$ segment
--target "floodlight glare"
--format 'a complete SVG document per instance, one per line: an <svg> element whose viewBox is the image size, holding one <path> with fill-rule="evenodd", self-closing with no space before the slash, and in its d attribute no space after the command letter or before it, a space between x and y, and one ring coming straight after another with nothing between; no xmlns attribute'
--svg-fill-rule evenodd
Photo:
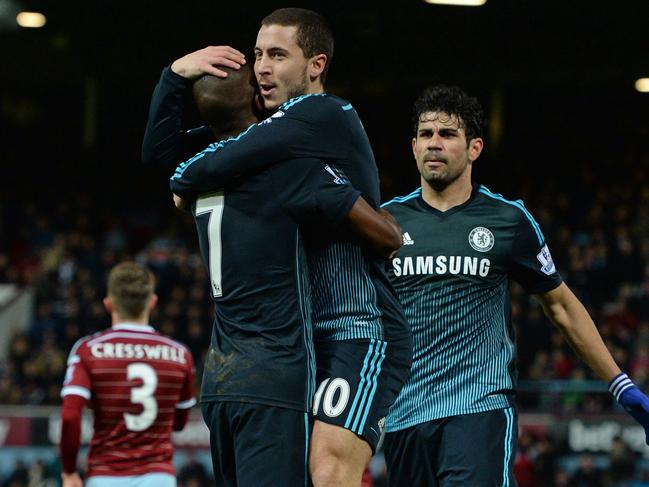
<svg viewBox="0 0 649 487"><path fill-rule="evenodd" d="M433 4L445 5L464 6L481 6L485 4L488 0L425 0L426 3Z"/></svg>
<svg viewBox="0 0 649 487"><path fill-rule="evenodd" d="M639 78L635 83L635 88L638 92L645 93L649 93L649 78Z"/></svg>
<svg viewBox="0 0 649 487"><path fill-rule="evenodd" d="M46 23L46 17L42 13L38 12L32 12L24 11L17 14L16 21L19 26L26 28L38 28L43 27Z"/></svg>

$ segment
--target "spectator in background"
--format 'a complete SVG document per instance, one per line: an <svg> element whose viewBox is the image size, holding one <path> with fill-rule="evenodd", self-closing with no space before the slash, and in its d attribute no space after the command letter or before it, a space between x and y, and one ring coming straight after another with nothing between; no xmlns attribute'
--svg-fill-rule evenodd
<svg viewBox="0 0 649 487"><path fill-rule="evenodd" d="M40 459L35 460L29 469L29 483L28 487L58 487L58 483L55 479L51 477L48 471L47 465Z"/></svg>
<svg viewBox="0 0 649 487"><path fill-rule="evenodd" d="M579 460L579 467L570 477L568 485L570 487L606 487L603 472L594 465L593 458L589 455L582 455Z"/></svg>
<svg viewBox="0 0 649 487"><path fill-rule="evenodd" d="M17 460L14 466L13 470L8 477L7 477L1 487L28 487L29 477L29 473L28 469L25 464L22 460Z"/></svg>
<svg viewBox="0 0 649 487"><path fill-rule="evenodd" d="M190 453L187 458L185 463L182 468L178 472L177 477L178 483L178 487L207 487L213 483L213 479L211 479L202 463L196 460L194 456Z"/></svg>
<svg viewBox="0 0 649 487"><path fill-rule="evenodd" d="M609 472L611 480L615 484L631 481L635 473L636 462L639 457L638 453L634 452L624 440L619 436L615 436L613 440L610 455L610 461Z"/></svg>
<svg viewBox="0 0 649 487"><path fill-rule="evenodd" d="M514 471L516 479L518 483L518 487L541 487L539 486L534 465L533 451L534 445L534 438L530 432L524 432L519 435L519 446L514 465Z"/></svg>
<svg viewBox="0 0 649 487"><path fill-rule="evenodd" d="M649 487L649 470L645 469L643 469L640 474L639 478L635 481L630 484L630 487Z"/></svg>

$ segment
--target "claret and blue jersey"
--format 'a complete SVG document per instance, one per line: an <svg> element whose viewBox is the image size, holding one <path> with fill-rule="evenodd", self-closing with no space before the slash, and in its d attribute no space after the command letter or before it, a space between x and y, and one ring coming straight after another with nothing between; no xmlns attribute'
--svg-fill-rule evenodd
<svg viewBox="0 0 649 487"><path fill-rule="evenodd" d="M386 431L396 431L436 419L509 407L516 387L515 340L510 317L509 280L516 280L530 293L543 293L556 288L561 282L538 224L521 201L511 201L478 185L467 202L443 212L434 209L423 200L420 188L406 196L393 199L383 205L398 221L403 231L403 246L391 264L390 275L413 332L413 363L410 377L390 411Z"/></svg>

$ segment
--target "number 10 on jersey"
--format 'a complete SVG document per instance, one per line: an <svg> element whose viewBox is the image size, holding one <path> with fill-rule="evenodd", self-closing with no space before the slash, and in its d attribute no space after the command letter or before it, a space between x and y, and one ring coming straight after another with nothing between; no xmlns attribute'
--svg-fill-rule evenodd
<svg viewBox="0 0 649 487"><path fill-rule="evenodd" d="M204 214L209 213L209 217L207 233L208 237L208 248L209 270L213 297L221 297L223 293L221 284L222 278L222 243L221 236L222 220L224 205L224 192L220 191L202 196L197 199L195 214L197 216Z"/></svg>

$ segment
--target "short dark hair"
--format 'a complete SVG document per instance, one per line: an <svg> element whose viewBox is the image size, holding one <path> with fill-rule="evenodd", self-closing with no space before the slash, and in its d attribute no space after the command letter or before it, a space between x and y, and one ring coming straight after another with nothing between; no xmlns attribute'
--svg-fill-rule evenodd
<svg viewBox="0 0 649 487"><path fill-rule="evenodd" d="M472 139L482 137L485 120L483 108L477 99L469 95L460 88L456 86L437 85L425 89L416 101L414 105L413 114L414 133L417 134L420 119L422 115L428 112L442 112L457 117L461 127L464 129L468 143Z"/></svg>
<svg viewBox="0 0 649 487"><path fill-rule="evenodd" d="M110 272L108 276L107 289L107 293L120 317L133 319L138 318L146 311L150 298L154 291L155 280L152 272L145 267L133 262L123 262L114 267Z"/></svg>
<svg viewBox="0 0 649 487"><path fill-rule="evenodd" d="M238 126L242 120L249 118L253 112L253 108L256 83L251 65L241 65L238 70L222 66L218 67L229 75L223 79L212 75L204 75L196 80L192 86L192 92L195 103L203 122L220 130L226 132L234 126Z"/></svg>
<svg viewBox="0 0 649 487"><path fill-rule="evenodd" d="M334 39L332 30L329 24L323 16L316 12L311 10L300 8L282 8L274 11L263 19L261 23L264 26L270 25L293 26L297 27L297 44L302 50L306 58L309 58L319 54L326 54L327 60L321 76L322 83L325 82L326 76L333 57L334 49Z"/></svg>

